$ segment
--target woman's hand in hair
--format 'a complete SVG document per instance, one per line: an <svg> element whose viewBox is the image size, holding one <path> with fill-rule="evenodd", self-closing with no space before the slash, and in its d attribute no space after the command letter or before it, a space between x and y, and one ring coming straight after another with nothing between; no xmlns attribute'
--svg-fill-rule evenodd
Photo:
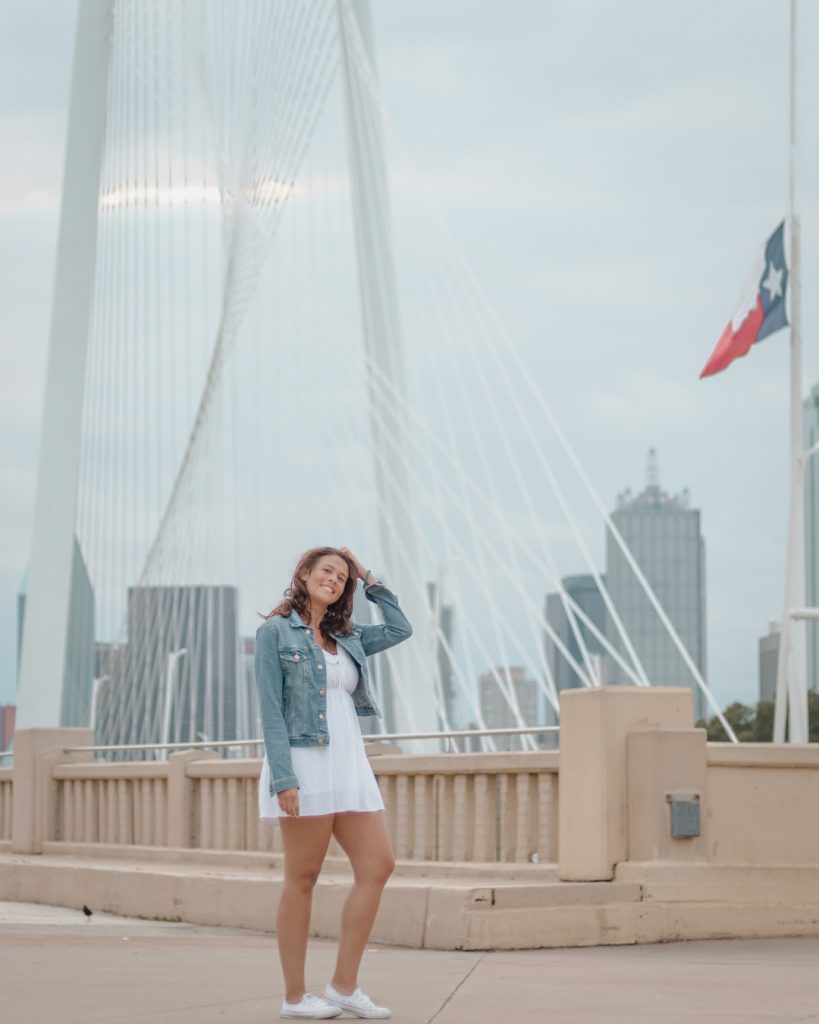
<svg viewBox="0 0 819 1024"><path fill-rule="evenodd" d="M299 816L299 791L297 787L278 792L277 796L280 809L288 816Z"/></svg>
<svg viewBox="0 0 819 1024"><path fill-rule="evenodd" d="M349 548L345 547L340 547L338 550L347 558L352 562L357 576L362 579L365 577L367 570L357 557L353 554Z"/></svg>

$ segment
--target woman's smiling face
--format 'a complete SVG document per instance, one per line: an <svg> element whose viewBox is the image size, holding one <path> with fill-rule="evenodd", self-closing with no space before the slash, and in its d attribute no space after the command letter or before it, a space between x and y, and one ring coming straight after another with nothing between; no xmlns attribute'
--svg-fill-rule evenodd
<svg viewBox="0 0 819 1024"><path fill-rule="evenodd" d="M339 556L331 554L319 557L308 574L303 580L313 607L331 605L341 598L344 591L345 584L349 578L349 568L347 562Z"/></svg>

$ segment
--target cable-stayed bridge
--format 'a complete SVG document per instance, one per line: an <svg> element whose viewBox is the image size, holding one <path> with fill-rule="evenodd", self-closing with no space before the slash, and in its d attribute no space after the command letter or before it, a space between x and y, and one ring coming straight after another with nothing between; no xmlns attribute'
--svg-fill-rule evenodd
<svg viewBox="0 0 819 1024"><path fill-rule="evenodd" d="M388 731L451 730L454 707L465 721L487 727L475 681L488 673L515 727L529 727L511 669L522 665L537 687L540 718L559 719L558 689L547 643L569 664L580 686L601 685L601 651L625 683L689 685L704 694L710 713L719 712L698 667L645 578L548 404L549 391L561 384L533 376L435 208L422 200L407 173L390 192L387 158L406 168L401 145L381 101L368 5L360 0L248 1L236 6L187 0L80 0L41 459L22 653L18 727L94 724L98 742L140 743L249 738L258 733L243 641L278 600L300 552L320 542L348 546L377 569L399 596L415 628L415 640L382 656L377 675ZM616 545L680 665L680 678L652 679L598 568L604 537ZM606 610L602 629L562 585L564 575L588 573ZM543 613L546 590L558 593L573 642L557 634Z"/></svg>

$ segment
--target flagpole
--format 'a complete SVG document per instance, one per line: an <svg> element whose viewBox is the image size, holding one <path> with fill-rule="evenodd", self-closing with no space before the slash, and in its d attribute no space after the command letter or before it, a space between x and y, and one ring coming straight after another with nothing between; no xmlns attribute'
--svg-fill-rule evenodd
<svg viewBox="0 0 819 1024"><path fill-rule="evenodd" d="M807 694L806 683L806 630L803 620L792 618L792 611L805 605L804 564L804 467L802 405L800 222L796 207L795 176L796 141L796 72L797 0L790 0L790 43L789 200L788 219L790 231L790 492L785 593L785 601L780 638L773 742L785 742L785 718L787 709L790 743L804 743L808 741Z"/></svg>

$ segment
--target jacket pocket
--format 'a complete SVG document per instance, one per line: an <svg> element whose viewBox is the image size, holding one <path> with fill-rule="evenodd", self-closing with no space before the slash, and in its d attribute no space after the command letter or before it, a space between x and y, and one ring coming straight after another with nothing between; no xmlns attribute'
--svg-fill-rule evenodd
<svg viewBox="0 0 819 1024"><path fill-rule="evenodd" d="M299 737L309 730L309 701L310 655L300 648L288 648L279 651L283 673L283 715L290 738Z"/></svg>

